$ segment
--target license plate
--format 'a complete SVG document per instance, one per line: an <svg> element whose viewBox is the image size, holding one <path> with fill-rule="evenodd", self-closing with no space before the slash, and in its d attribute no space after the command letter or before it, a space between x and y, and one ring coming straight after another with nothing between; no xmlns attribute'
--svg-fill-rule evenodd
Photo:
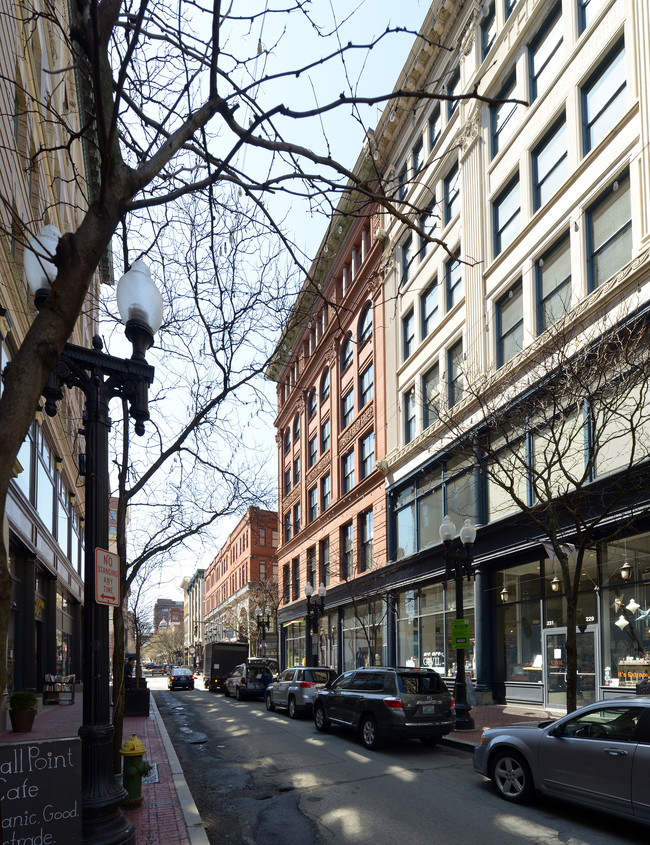
<svg viewBox="0 0 650 845"><path fill-rule="evenodd" d="M423 705L422 707L422 711L423 715L430 715L435 713L435 706L433 705Z"/></svg>

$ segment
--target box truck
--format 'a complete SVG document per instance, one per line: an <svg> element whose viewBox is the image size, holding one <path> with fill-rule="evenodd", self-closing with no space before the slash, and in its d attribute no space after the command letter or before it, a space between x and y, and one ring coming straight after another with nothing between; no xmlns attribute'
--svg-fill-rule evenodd
<svg viewBox="0 0 650 845"><path fill-rule="evenodd" d="M247 659L249 651L249 643L235 642L215 642L204 645L204 686L211 691L224 690L225 680L235 667Z"/></svg>

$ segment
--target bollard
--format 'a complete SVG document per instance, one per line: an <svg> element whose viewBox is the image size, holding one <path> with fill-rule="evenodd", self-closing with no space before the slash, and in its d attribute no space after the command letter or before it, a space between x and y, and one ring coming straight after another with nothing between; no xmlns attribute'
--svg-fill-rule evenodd
<svg viewBox="0 0 650 845"><path fill-rule="evenodd" d="M123 773L123 784L128 796L124 803L127 807L134 807L139 805L143 802L142 791L142 777L148 774L151 768L150 764L141 758L147 752L142 742L134 733L131 738L125 742L119 753L124 756Z"/></svg>

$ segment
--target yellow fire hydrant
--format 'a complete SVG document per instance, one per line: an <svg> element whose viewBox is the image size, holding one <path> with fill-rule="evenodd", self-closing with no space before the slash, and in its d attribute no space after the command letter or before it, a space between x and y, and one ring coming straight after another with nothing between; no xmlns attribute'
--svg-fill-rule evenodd
<svg viewBox="0 0 650 845"><path fill-rule="evenodd" d="M127 793L126 806L135 807L142 803L142 777L148 774L151 769L150 764L141 758L147 752L142 742L134 733L131 738L125 742L120 751L124 758L123 769L123 785Z"/></svg>

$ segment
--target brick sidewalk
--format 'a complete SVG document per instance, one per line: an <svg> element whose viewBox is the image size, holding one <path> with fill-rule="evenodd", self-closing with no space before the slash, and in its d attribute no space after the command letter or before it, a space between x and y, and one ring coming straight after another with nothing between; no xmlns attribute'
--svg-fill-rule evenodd
<svg viewBox="0 0 650 845"><path fill-rule="evenodd" d="M123 808L124 814L134 825L137 845L200 845L208 842L173 749L165 746L167 734L158 714L152 695L149 717L125 717L123 725L123 743L134 734L143 742L146 749L145 760L157 764L158 783L142 783L143 802L138 808ZM33 730L28 734L21 734L8 731L0 734L0 743L15 742L28 742L32 740L77 736L82 720L82 695L77 694L72 705L43 705L35 720ZM186 821L186 814L191 819L190 829Z"/></svg>

